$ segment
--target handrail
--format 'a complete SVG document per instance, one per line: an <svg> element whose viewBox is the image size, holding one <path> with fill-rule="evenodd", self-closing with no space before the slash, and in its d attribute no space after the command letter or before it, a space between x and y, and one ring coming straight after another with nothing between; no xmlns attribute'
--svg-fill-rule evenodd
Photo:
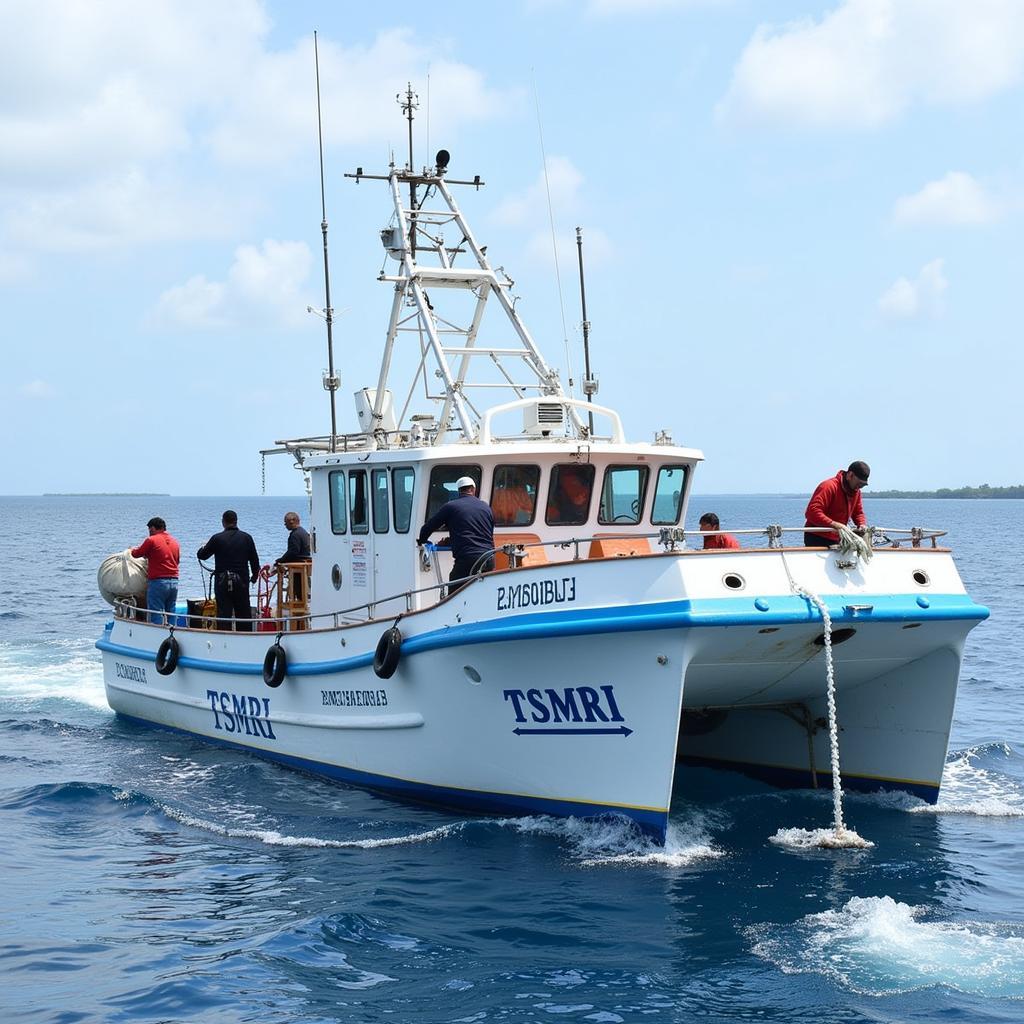
<svg viewBox="0 0 1024 1024"><path fill-rule="evenodd" d="M562 395L540 395L517 400L492 407L485 412L479 430L480 444L492 443L494 439L491 429L491 423L496 415L517 409L543 404L559 404L567 408L576 408L608 417L612 424L611 442L619 444L626 442L620 415L610 408Z"/></svg>
<svg viewBox="0 0 1024 1024"><path fill-rule="evenodd" d="M768 547L786 551L780 540L785 533L832 532L828 527L784 526L772 524L764 528L755 528L711 531L687 530L677 527L663 527L657 532L610 533L545 541L514 542L498 545L487 554L507 553L512 563L515 554L530 548L574 548L571 561L583 561L580 556L580 545L598 540L626 539L631 540L646 539L655 540L669 553L677 552L679 544L685 550L687 540L730 533L735 536L767 536ZM254 623L286 626L297 621L311 623L315 620L330 620L334 627L345 625L356 626L376 621L375 608L403 601L406 609L398 614L381 615L381 619L400 618L413 610L413 596L437 591L439 598L448 583L436 583L425 587L415 588L339 610L298 616L240 620ZM879 540L896 549L905 542L918 549L926 539L935 549L938 538L946 536L948 531L921 527L901 528L866 527L873 548ZM182 628L161 623L148 623L148 610L121 598L114 600L114 617L129 618L135 612L141 613L141 622L168 628ZM354 621L342 622L344 617L364 610L367 615ZM443 546L427 543L422 546L429 550L449 550ZM734 554L736 549L717 549L715 553L722 555ZM464 585L470 585L484 577L478 575L469 577ZM170 617L174 613L156 613ZM789 548L803 548L802 544Z"/></svg>

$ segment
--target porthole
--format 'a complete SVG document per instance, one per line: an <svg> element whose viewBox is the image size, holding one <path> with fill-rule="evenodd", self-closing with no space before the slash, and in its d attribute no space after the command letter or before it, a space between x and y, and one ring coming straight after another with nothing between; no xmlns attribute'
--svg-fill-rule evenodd
<svg viewBox="0 0 1024 1024"><path fill-rule="evenodd" d="M930 585L930 579L928 575L925 571L919 569L913 571L912 576L914 582L921 586L926 586Z"/></svg>
<svg viewBox="0 0 1024 1024"><path fill-rule="evenodd" d="M920 628L921 623L910 623L902 626L902 629L906 630Z"/></svg>
<svg viewBox="0 0 1024 1024"><path fill-rule="evenodd" d="M770 634L779 631L779 627L767 627L757 630L761 634Z"/></svg>
<svg viewBox="0 0 1024 1024"><path fill-rule="evenodd" d="M342 583L342 572L340 567L338 564L334 564L331 571L331 578L333 586L336 590L340 590Z"/></svg>
<svg viewBox="0 0 1024 1024"><path fill-rule="evenodd" d="M467 665L463 667L463 671L467 679L473 684L478 684L481 682L482 678L479 672L472 666Z"/></svg>
<svg viewBox="0 0 1024 1024"><path fill-rule="evenodd" d="M832 631L831 642L833 646L841 644L852 637L857 631L852 628L846 627L844 628L836 629ZM821 633L813 642L817 646L824 647L825 641L825 636Z"/></svg>
<svg viewBox="0 0 1024 1024"><path fill-rule="evenodd" d="M724 585L729 589L737 590L742 589L745 585L745 580L739 575L735 573L727 573L723 578Z"/></svg>

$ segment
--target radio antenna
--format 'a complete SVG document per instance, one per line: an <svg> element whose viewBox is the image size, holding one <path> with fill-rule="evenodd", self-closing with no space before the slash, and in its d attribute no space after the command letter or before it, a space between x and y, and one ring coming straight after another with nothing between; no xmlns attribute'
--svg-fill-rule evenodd
<svg viewBox="0 0 1024 1024"><path fill-rule="evenodd" d="M322 211L321 227L323 239L325 294L325 308L324 313L327 331L328 368L323 377L323 387L329 393L331 421L330 452L334 452L336 448L337 425L336 420L336 393L340 385L340 377L335 373L333 347L333 310L331 304L329 274L328 245L328 225L326 214L321 104L317 34L314 30L314 46L316 77L318 130Z"/></svg>
<svg viewBox="0 0 1024 1024"><path fill-rule="evenodd" d="M584 280L584 273L582 235L581 227L577 226L576 231L580 281L580 289L582 309L582 324L585 364L583 387L588 403L592 403L593 395L598 391L598 381L592 376L590 360L589 339L590 323L587 316ZM592 411L588 411L590 435L594 433L594 420Z"/></svg>

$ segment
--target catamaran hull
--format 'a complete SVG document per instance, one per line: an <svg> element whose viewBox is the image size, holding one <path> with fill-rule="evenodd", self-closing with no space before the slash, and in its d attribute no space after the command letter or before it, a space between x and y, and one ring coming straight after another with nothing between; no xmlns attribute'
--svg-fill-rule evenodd
<svg viewBox="0 0 1024 1024"><path fill-rule="evenodd" d="M964 637L987 612L965 595L947 554L928 553L929 578L945 588L928 596L871 589L908 568L893 551L837 592L834 569L820 554L799 555L782 564L778 552L746 552L713 559L690 553L613 560L583 561L498 573L478 580L448 601L401 619L404 641L395 675L381 679L373 671L373 652L389 620L283 634L289 668L280 687L264 684L263 661L274 635L176 630L181 656L172 674L158 675L154 659L168 629L132 620L115 620L101 638L108 703L124 716L227 743L338 779L444 805L485 811L569 815L625 814L655 836L664 837L677 760L735 768L788 784L826 785L831 767L822 618L811 603L789 590L786 573L796 572L825 596L832 617L841 763L846 783L861 788L898 788L934 800L941 780Z"/></svg>

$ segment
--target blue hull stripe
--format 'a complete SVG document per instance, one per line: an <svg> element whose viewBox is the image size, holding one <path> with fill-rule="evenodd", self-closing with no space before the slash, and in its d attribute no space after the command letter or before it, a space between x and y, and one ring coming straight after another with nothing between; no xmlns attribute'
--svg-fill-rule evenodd
<svg viewBox="0 0 1024 1024"><path fill-rule="evenodd" d="M669 601L636 606L616 606L541 612L454 626L404 638L402 646L402 657L439 649L475 644L655 630L747 626L767 627L821 622L819 613L809 602L793 595L760 599L767 610L755 608L755 597L692 601ZM989 610L964 595L929 595L927 607L921 607L907 595L855 596L858 605L873 605L872 612L847 612L844 605L853 597L834 597L826 603L834 625L851 624L955 621L976 622L988 618ZM350 657L325 661L288 664L288 677L326 675L372 666L372 651ZM220 662L181 654L179 666L213 672L262 676L262 664ZM155 661L155 654L102 639L96 642L97 649L139 660Z"/></svg>
<svg viewBox="0 0 1024 1024"><path fill-rule="evenodd" d="M645 832L664 842L668 813L651 809L480 791L430 785L357 770L264 749L165 725L118 712L120 717L137 724L194 737L213 744L238 750L320 776L428 804L449 808L463 809L479 813L536 814L584 818L614 815L631 819Z"/></svg>

